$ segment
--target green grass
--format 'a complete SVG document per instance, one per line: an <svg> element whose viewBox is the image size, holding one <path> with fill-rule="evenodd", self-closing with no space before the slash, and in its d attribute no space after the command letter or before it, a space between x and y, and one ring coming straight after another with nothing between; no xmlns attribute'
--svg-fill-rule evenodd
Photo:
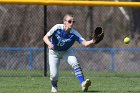
<svg viewBox="0 0 140 93"><path fill-rule="evenodd" d="M86 77L87 78L91 79L92 83L92 85L89 89L88 93L140 93L140 74L138 73L109 73L105 72L100 73L96 73L90 72L92 73L84 73ZM43 76L36 77L32 77L28 75L27 76L17 77L7 77L9 76L4 77L0 77L0 93L50 93L50 89L51 89L49 77L41 77ZM64 72L60 74L58 86L59 86L59 92L57 93L82 93L81 90L81 86L79 85L79 81L75 78L73 73L71 72Z"/></svg>

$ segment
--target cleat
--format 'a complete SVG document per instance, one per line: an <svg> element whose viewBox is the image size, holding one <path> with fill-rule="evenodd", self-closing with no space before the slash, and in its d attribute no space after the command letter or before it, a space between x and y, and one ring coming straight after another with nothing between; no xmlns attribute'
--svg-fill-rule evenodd
<svg viewBox="0 0 140 93"><path fill-rule="evenodd" d="M82 86L82 90L83 92L87 92L89 87L90 85L91 87L91 81L88 79L87 79L80 85Z"/></svg>
<svg viewBox="0 0 140 93"><path fill-rule="evenodd" d="M57 87L52 87L51 92L56 93L57 91Z"/></svg>

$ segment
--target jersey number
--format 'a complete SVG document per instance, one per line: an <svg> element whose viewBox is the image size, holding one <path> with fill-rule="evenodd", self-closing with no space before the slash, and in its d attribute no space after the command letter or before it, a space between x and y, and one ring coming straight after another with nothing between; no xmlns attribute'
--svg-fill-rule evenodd
<svg viewBox="0 0 140 93"><path fill-rule="evenodd" d="M60 40L57 44L57 46L64 46L65 42L60 42Z"/></svg>

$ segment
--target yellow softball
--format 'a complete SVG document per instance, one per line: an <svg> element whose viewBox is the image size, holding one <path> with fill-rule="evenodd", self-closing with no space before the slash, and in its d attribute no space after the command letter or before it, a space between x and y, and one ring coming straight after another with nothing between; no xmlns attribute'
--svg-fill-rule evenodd
<svg viewBox="0 0 140 93"><path fill-rule="evenodd" d="M127 44L129 44L131 40L129 37L125 37L124 39L124 43Z"/></svg>

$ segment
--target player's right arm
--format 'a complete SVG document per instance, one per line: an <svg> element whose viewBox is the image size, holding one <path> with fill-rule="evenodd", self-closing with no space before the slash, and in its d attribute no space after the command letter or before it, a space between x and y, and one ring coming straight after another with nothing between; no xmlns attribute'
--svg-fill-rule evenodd
<svg viewBox="0 0 140 93"><path fill-rule="evenodd" d="M54 46L53 45L51 41L50 40L50 36L58 29L59 25L58 23L57 25L53 26L47 33L43 38L43 41L47 44L49 49L53 49Z"/></svg>
<svg viewBox="0 0 140 93"><path fill-rule="evenodd" d="M43 37L43 41L47 44L49 49L53 49L53 45L50 40L48 35L47 34Z"/></svg>

